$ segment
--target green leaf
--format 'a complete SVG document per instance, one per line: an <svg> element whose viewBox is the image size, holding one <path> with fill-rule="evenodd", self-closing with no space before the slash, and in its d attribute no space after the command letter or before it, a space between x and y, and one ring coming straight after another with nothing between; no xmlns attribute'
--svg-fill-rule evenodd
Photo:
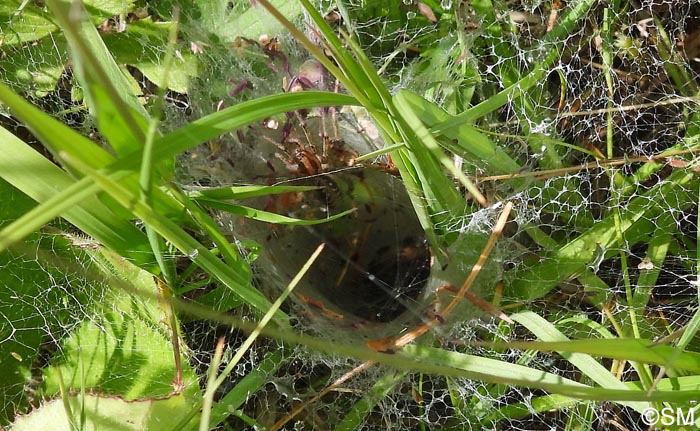
<svg viewBox="0 0 700 431"><path fill-rule="evenodd" d="M170 431L181 421L192 405L192 401L181 394L157 398L134 400L128 401L122 398L97 395L71 395L64 399L55 399L45 403L28 415L19 417L12 426L13 431L33 431L45 429L56 431L74 431L77 424L82 422L78 412L82 412L84 416L84 426L79 429L86 431ZM73 415L69 416L65 407L67 403Z"/></svg>
<svg viewBox="0 0 700 431"><path fill-rule="evenodd" d="M268 34L270 38L275 36L283 30L282 26L272 19L264 8L255 6L250 7L244 2L237 3L224 0L205 0L196 2L200 15L198 22L200 26L216 35L221 42L225 44L234 42L237 36L246 37L257 41L261 34ZM272 0L271 2L287 19L294 20L301 15L302 10L297 0ZM246 10L241 12L242 7Z"/></svg>
<svg viewBox="0 0 700 431"><path fill-rule="evenodd" d="M156 141L153 157L156 159L173 157L202 143L228 132L278 114L297 110L323 106L333 106L358 105L358 100L348 95L330 92L310 91L286 93L262 97L241 103L203 117L161 137ZM141 159L138 154L132 154L115 167L129 166Z"/></svg>
<svg viewBox="0 0 700 431"><path fill-rule="evenodd" d="M125 64L135 67L157 86L163 87L163 61L165 56L162 50L167 45L169 31L174 24L170 22L153 23L150 17L129 23L125 32L106 34L102 36L106 47L114 57L117 64ZM181 93L188 93L191 79L199 75L197 59L188 47L180 46L168 72L168 89Z"/></svg>
<svg viewBox="0 0 700 431"><path fill-rule="evenodd" d="M24 2L20 0L4 0L0 5L0 46L10 46L33 41L40 39L48 35L58 28L53 21L51 15L41 8L27 2L22 10L19 6Z"/></svg>
<svg viewBox="0 0 700 431"><path fill-rule="evenodd" d="M54 38L42 38L29 47L23 47L7 51L0 60L0 79L19 91L25 91L36 97L42 97L54 90L59 78L64 71L67 60L67 44L63 37L58 36ZM38 57L42 61L36 61Z"/></svg>
<svg viewBox="0 0 700 431"><path fill-rule="evenodd" d="M167 314L158 302L126 292L116 287L95 287L87 318L66 338L61 341L60 354L53 359L45 372L45 396L59 395L59 379L70 388L97 388L102 392L123 397L129 400L168 396L173 390L176 368L169 328L164 331L162 325ZM119 278L135 289L155 295L159 292L152 275L105 249L100 249L91 252L100 269L109 276ZM182 365L182 382L187 396L197 396L199 389L197 378L184 355L180 361Z"/></svg>

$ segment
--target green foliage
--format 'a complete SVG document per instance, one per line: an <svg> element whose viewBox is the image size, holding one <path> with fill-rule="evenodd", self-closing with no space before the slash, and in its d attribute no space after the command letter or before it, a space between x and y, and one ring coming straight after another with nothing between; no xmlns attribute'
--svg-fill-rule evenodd
<svg viewBox="0 0 700 431"><path fill-rule="evenodd" d="M48 402L31 414L20 418L13 424L13 430L20 431L30 431L40 429L50 429L60 431L71 431L77 428L85 430L123 431L128 430L146 430L161 431L172 430L181 421L189 406L188 401L184 395L175 395L162 398L147 399L135 401L128 401L118 397L110 397L92 394L83 396L77 395L72 395L62 400L57 399Z"/></svg>
<svg viewBox="0 0 700 431"><path fill-rule="evenodd" d="M509 12L503 2L477 1L445 8L436 1L340 2L319 9L306 0L241 2L172 0L152 5L153 18L142 17L135 2L88 1L81 16L67 0L49 0L46 7L14 0L0 4L0 104L32 134L28 139L4 120L0 129L0 316L0 372L3 426L31 406L23 385L40 373L44 380L31 389L49 400L31 414L17 417L12 429L128 429L190 429L214 427L237 415L255 426L269 426L239 410L279 369L288 351L253 341L260 334L323 354L385 364L360 396L338 395L339 415L323 425L340 429L358 429L394 394L410 392L417 406L414 426L429 427L429 405L422 400L424 385L450 402L440 427L484 426L557 410L570 428L592 429L601 401L637 415L649 407L691 409L700 392L697 336L700 319L696 296L672 294L676 321L654 311L666 274L680 272L686 285L698 274L697 219L697 111L688 109L675 120L684 138L655 146L648 158L615 131L627 111L645 109L644 104L622 105L616 76L627 74L632 46L646 75L655 63L666 78L655 85L677 99L658 104L696 103L697 79L658 18L647 40L623 42L622 7L583 0L560 11L542 3L537 13L557 18L548 24ZM174 160L193 148L270 118L319 107L351 105L365 108L386 145L363 159L390 155L430 244L433 263L426 290L409 319L363 330L367 322L309 323L315 313L278 310L313 259L274 303L254 283L251 261L269 259L258 243L234 241L224 234L215 210L266 223L308 226L352 216L345 208L320 220L278 214L229 201L318 191L320 183L238 186L184 191L174 184ZM442 316L436 291L465 282L488 237L491 217L483 207L515 200L516 222L506 226L506 239L484 266L475 289L511 314L477 335L462 329L470 315ZM210 361L205 391L199 391L206 370L197 369L179 321L196 317L252 331L220 375L221 351ZM308 90L260 97L281 74L289 80L297 68L289 52L297 50L284 33L288 31L350 94ZM294 312L301 325L338 327L359 339L396 328L416 341L386 355L348 341L299 334L288 318ZM188 98L198 118L163 131L165 93ZM572 58L584 51L599 72L586 83L600 94L600 105L566 74ZM358 187L340 190L342 200L370 212L383 197ZM68 105L84 103L76 131L45 109ZM264 33L281 39L286 50L272 55L255 41ZM293 399L304 376L293 368L294 381L278 390ZM571 121L602 109L600 128ZM349 223L328 224L329 238L349 236ZM586 308L556 297L574 286ZM237 379L230 376L249 348L252 360ZM324 305L309 298L310 311L329 314ZM411 89L393 89L403 76L413 79ZM600 208L591 207L592 194L605 192ZM273 403L271 390L261 390L258 401ZM313 30L305 33L298 28L303 16ZM576 135L579 126L594 130L585 138ZM159 88L150 101L143 100L151 85ZM245 92L226 95L243 83ZM402 246L396 261L412 250ZM351 255L343 265L358 263Z"/></svg>
<svg viewBox="0 0 700 431"><path fill-rule="evenodd" d="M5 52L0 62L0 80L13 83L16 90L42 97L55 90L60 77L66 66L68 57L66 40L49 10L18 0L9 0L0 5L0 44ZM124 32L115 28L102 40L119 64L133 66L158 86L162 80L162 48L166 46L170 23L154 23L149 20L140 20L127 26ZM190 80L197 75L197 65L194 56L183 47L182 54L170 72L169 89L185 93ZM126 15L134 10L134 2L114 1L84 1L94 24L98 24L116 15L126 19ZM128 73L120 72L132 82L135 89L139 87Z"/></svg>

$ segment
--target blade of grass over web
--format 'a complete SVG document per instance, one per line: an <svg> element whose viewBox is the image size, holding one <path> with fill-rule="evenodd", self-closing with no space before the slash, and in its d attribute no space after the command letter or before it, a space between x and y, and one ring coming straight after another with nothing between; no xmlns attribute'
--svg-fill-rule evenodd
<svg viewBox="0 0 700 431"><path fill-rule="evenodd" d="M585 268L593 259L601 246L605 250L617 247L619 243L616 232L614 216L610 215L559 249L549 251L543 260L520 271L507 288L508 294L516 298L531 299L543 296L560 282L573 276ZM644 195L633 198L621 212L620 229L625 235L624 239L632 246L645 236L648 229L635 230L635 226L645 220L654 220L664 209L657 204L662 202L665 207L687 209L691 204L688 189L697 187L697 181L693 173L682 170L676 170L665 181L656 185Z"/></svg>
<svg viewBox="0 0 700 431"><path fill-rule="evenodd" d="M210 415L213 402L214 392L209 389L213 387L217 372L220 366L224 351L225 338L219 338L216 344L215 350L211 360L207 374L206 389L203 395L202 404L192 409L196 413L197 410L201 410L201 416L199 422L199 431L206 431L210 429ZM191 412L188 417L192 416Z"/></svg>
<svg viewBox="0 0 700 431"><path fill-rule="evenodd" d="M218 364L212 363L211 367L210 376L205 392L202 404L202 416L199 429L201 431L207 431L209 428L214 394L217 390L225 381L258 337L261 332L277 312L282 304L295 288L324 249L325 243L319 245L279 297L272 303L269 309L262 317L255 328L237 350L223 371L216 378L215 376L218 369Z"/></svg>
<svg viewBox="0 0 700 431"><path fill-rule="evenodd" d="M302 109L329 106L359 105L358 99L353 96L330 92L310 91L292 92L261 97L234 105L196 120L157 139L153 155L155 159L172 157L181 153L209 140L247 125L277 115ZM134 160L140 160L140 154L136 152L124 157L114 168L122 168Z"/></svg>
<svg viewBox="0 0 700 431"><path fill-rule="evenodd" d="M602 339L593 338L589 339L558 341L528 342L515 341L504 343L477 342L478 345L506 348L530 349L540 351L553 351L569 353L583 353L582 357L588 356L588 361L594 356L623 360L633 360L648 364L661 365L671 367L683 372L700 373L700 354L693 352L685 352L681 349L649 340L632 338L616 338ZM551 332L552 340L558 336L556 332ZM549 328L555 327L548 323ZM542 321L540 317L537 321Z"/></svg>
<svg viewBox="0 0 700 431"><path fill-rule="evenodd" d="M603 9L603 23L601 31L601 39L603 67L607 97L606 107L611 110L615 104L613 99L615 90L611 70L613 66L613 43L614 38L613 31L614 17L619 7L619 2L612 2L612 8L608 7ZM617 243L624 244L624 234L621 227L622 217L620 207L624 196L617 193L617 185L621 182L614 180L622 175L613 167L609 167L606 171L611 185L611 195L613 202L613 208L612 215L614 222ZM622 248L619 253L622 278L625 288L627 304L633 303L633 296L627 254ZM627 332L618 334L622 337L631 332L635 338L640 339L639 321L635 307L631 307L624 311ZM606 135L607 159L614 158L614 126L613 111L608 111L606 115ZM640 380L647 389L652 385L651 369L647 364L632 360L631 364L637 373Z"/></svg>
<svg viewBox="0 0 700 431"><path fill-rule="evenodd" d="M85 178L76 181L50 161L3 128L0 128L0 175L6 181L29 196L40 204L13 222L4 227L0 232L0 251L4 250L37 230L42 226L57 217L61 216L101 243L142 265L155 262L144 234L127 219L112 211L95 196L99 188L90 185L90 180Z"/></svg>
<svg viewBox="0 0 700 431"><path fill-rule="evenodd" d="M326 218L313 220L299 219L244 206L227 203L219 201L204 199L196 200L204 206L215 208L233 214L263 222L296 226L313 225L329 222L345 216L355 211L355 209L350 209L334 215L330 215Z"/></svg>
<svg viewBox="0 0 700 431"><path fill-rule="evenodd" d="M623 390L627 388L623 383L612 375L608 369L598 362L591 356L586 354L566 352L559 351L558 353L592 380L604 388L616 390ZM567 337L548 321L535 313L527 311L510 316L513 320L523 325L541 340L546 341L569 341ZM631 403L630 406L640 412L649 405L641 403ZM599 343L607 340L595 340Z"/></svg>
<svg viewBox="0 0 700 431"><path fill-rule="evenodd" d="M157 139L153 155L155 159L171 158L210 139L270 116L303 108L334 105L357 104L356 98L335 93L310 91L269 96L242 103L204 117ZM94 168L106 167L105 172L114 175L114 180L120 181L138 170L141 159L141 151L136 151L123 158L115 160L111 155L92 142L31 105L0 83L0 101L7 104L41 141L57 155L61 151ZM77 183L67 183L54 177L46 178L46 187L35 187L41 184L37 175L43 169L17 171L9 168L0 172L6 179L22 190L35 190L33 198L39 202L51 199L48 205L41 205L27 217L23 217L5 231L1 236L4 247L41 227L49 221L63 214L66 209L79 202L81 197L98 191L91 178L83 178ZM109 207L114 214L104 213L99 217L85 220L80 217L70 216L69 220L84 231L122 254L142 263L154 261L149 252L140 245L145 237L127 220L134 217L114 206ZM44 172L69 178L67 174L57 174L60 170L29 147L23 148L17 147L4 155L17 153L15 159L6 159L10 166L19 160L27 158L27 166L43 165ZM162 201L163 193L156 195L156 203L177 212L181 206L168 199ZM118 214L124 218L122 227L118 226L119 221L105 218L107 214L113 217ZM138 183L133 179L127 184L135 194L138 190ZM5 131L12 138L4 142L18 145L26 145ZM86 205L90 212L100 206ZM9 179L11 173L22 175Z"/></svg>
<svg viewBox="0 0 700 431"><path fill-rule="evenodd" d="M8 87L0 82L0 101L8 107L14 116L21 120L52 154L56 156L62 151L95 168L104 167L114 160L113 156L106 150L82 135L68 127L56 119L31 104L15 93Z"/></svg>
<svg viewBox="0 0 700 431"><path fill-rule="evenodd" d="M316 186L287 186L283 185L269 186L251 185L249 186L237 186L216 188L191 191L186 192L186 195L193 200L197 200L200 198L214 200L245 199L249 198L267 196L292 192L302 192L316 190L320 188Z"/></svg>
<svg viewBox="0 0 700 431"><path fill-rule="evenodd" d="M108 175L81 164L78 160L71 162L85 174L91 176L101 189L151 227L193 261L220 281L239 299L248 304L262 314L269 309L270 303L261 293L248 284L245 275L235 272L215 256L203 245L188 234L178 225L139 200L137 195L115 180ZM235 307L237 303L230 300L216 304L220 309L225 310ZM284 314L280 312L276 317L280 322L285 320ZM64 155L68 160L71 156Z"/></svg>
<svg viewBox="0 0 700 431"><path fill-rule="evenodd" d="M680 370L696 373L700 372L700 354L693 352L684 352L682 348L668 346L649 340L630 338L613 338L574 340L569 340L553 325L534 313L524 312L516 315L519 319L513 319L525 325L544 342L518 342L504 343L515 348L542 350L553 350L576 353L584 353L581 364L585 365L585 361L590 361L590 355L599 356L615 359L627 359L655 365L674 366ZM609 375L601 371L601 376ZM597 371L594 365L593 372ZM601 377L605 380L609 377Z"/></svg>

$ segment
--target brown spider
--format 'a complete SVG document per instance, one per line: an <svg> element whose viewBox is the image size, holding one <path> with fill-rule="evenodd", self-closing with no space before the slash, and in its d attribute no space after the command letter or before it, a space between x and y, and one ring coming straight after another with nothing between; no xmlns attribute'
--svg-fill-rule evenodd
<svg viewBox="0 0 700 431"><path fill-rule="evenodd" d="M282 144L275 144L284 152L280 153L275 153L275 156L286 164L287 169L293 174L303 176L313 176L323 172L325 168L322 156L319 156L315 148L312 144L306 145L296 140L287 141L295 147L291 148Z"/></svg>
<svg viewBox="0 0 700 431"><path fill-rule="evenodd" d="M281 144L267 138L266 139L282 151L275 153L275 157L284 162L287 169L290 173L300 176L313 176L339 168L354 166L355 160L360 154L356 151L344 148L343 140L332 139L327 135L321 133L322 145L320 150L311 142L310 134L303 124L301 127L308 143L304 144L301 140L294 138L285 139Z"/></svg>

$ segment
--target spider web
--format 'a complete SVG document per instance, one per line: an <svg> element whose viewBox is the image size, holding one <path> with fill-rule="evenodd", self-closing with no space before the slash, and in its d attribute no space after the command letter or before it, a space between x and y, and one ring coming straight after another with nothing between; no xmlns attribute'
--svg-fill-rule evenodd
<svg viewBox="0 0 700 431"><path fill-rule="evenodd" d="M606 4L595 2L565 38L560 57L531 89L473 124L499 144L520 167L513 180L466 157L455 158L492 201L515 201L515 215L494 253L477 292L490 299L500 278L505 286L501 304L528 302L527 308L545 317L570 338L594 338L607 331L621 337L607 316L616 316L626 332L634 311L641 322L642 338L657 339L684 326L697 308L697 207L694 182L679 184L678 174L695 168L697 92L700 50L700 2L643 1L612 9L612 31L602 34ZM309 407L286 424L286 429L342 428L353 405L368 397L375 405L356 427L363 429L567 429L646 429L634 408L614 403L572 402L554 410L548 407L555 398L541 391L411 373L402 374L384 367L368 368L318 400L319 392L358 365L358 361L262 342L247 355L220 395L257 367L270 352L284 353L264 388L251 396L239 410L260 426L270 427L296 407L309 402ZM541 43L551 26L582 2L493 2L501 36L489 30L483 11L465 2L396 2L391 9L378 2L348 2L336 13L343 18L391 89L409 88L456 114L489 98L532 71L552 47ZM376 254L386 246L392 261L402 261L408 238L421 242L421 230L407 220L415 215L399 180L383 172L367 186L388 190L371 201L372 208L387 208L387 217L379 218L381 245L356 244L333 252L336 266L354 268L372 286L397 294L397 317L384 321L368 318L384 311L367 301L348 308L311 281L298 291L315 302L296 296L286 305L296 329L331 341L358 342L400 333L420 323L434 300L435 272L400 270L387 276L352 258L354 253ZM334 135L334 123L347 150L366 153L382 146L365 112L344 110L336 113L318 110L305 117L312 143L307 141L296 116L292 138L280 136L287 117L279 117L277 129L255 125L202 146L181 158L177 182L189 188L250 184L322 185L357 184L361 166L334 166L314 174L291 172L295 162L281 160L299 145L313 145L322 153L319 133ZM268 36L278 38L285 59L267 57L261 48L223 32L206 17L185 14L184 27L191 46L182 51L206 65L185 91L170 90L164 127L172 129L220 108L282 90L286 66L296 75L309 56L281 31L267 30ZM71 275L50 270L23 256L2 263L4 293L0 310L10 306L26 309L4 320L0 349L30 359L38 341L23 341L21 327L37 332L46 347L9 390L31 396L57 345L92 315L87 304L103 300L102 293L83 292ZM274 299L318 243L340 227L276 227L221 214L220 223L251 261L258 287ZM431 335L444 348L530 367L579 381L586 379L569 363L557 355L475 347L466 342L481 340L537 340L521 326L508 328L466 304L466 317L452 320ZM62 43L52 37L42 40L39 49L21 51L39 68L21 89L40 106L87 135L94 131L90 118L79 111L80 101L64 63ZM243 341L242 333L195 320L182 325L190 363L203 374L210 361L215 340L223 334L228 342L222 368ZM295 216L322 216L350 208L354 201L325 192L307 195L293 205L265 198L249 204ZM467 216L441 217L437 230L485 240L493 228L499 208L471 206ZM641 210L640 221L621 241L595 232L614 232L615 208ZM581 268L556 270L562 259L552 250L579 241L590 257ZM33 302L26 275L12 272L17 262L37 266L38 285L48 286L43 305ZM4 68L0 80L17 88L24 60L9 55L15 69ZM132 65L130 70L146 94L155 87L145 71ZM227 18L249 10L248 2L221 2ZM417 293L395 292L393 284L404 273ZM634 368L622 365L617 371L621 381L639 380ZM653 254L656 237L669 237L666 254ZM549 285L538 294L526 297L518 286ZM153 58L164 58L166 45L152 44ZM418 4L431 6L439 21L434 24ZM54 69L52 83L44 87L36 75L47 75ZM244 419L230 419L235 428L254 427ZM325 14L335 10L328 1L318 6ZM603 58L607 49L612 54L609 74ZM17 133L31 139L21 126L8 121ZM627 303L630 288L642 305ZM257 42L262 32L241 35ZM297 14L296 22L301 28L308 19ZM16 407L10 400L2 406L9 412ZM555 268L549 276L536 266ZM676 154L656 159L662 152L671 150ZM382 381L390 382L383 391L375 388ZM615 145L608 155L609 135ZM311 276L324 280L323 271ZM388 163L383 156L372 163Z"/></svg>

